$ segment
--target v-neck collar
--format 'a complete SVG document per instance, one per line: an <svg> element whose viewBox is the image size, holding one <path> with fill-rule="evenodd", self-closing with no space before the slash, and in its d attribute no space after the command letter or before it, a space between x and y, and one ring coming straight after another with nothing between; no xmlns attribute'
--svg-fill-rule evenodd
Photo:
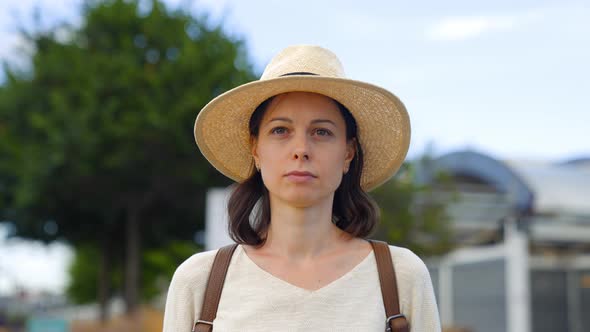
<svg viewBox="0 0 590 332"><path fill-rule="evenodd" d="M298 292L310 295L319 293L331 288L340 283L353 277L357 272L359 270L367 264L373 259L374 261L374 252L372 249L367 256L364 258L351 269L336 279L318 289L313 290L304 288L297 286L278 277L262 268L251 259L241 245L239 245L236 251L236 256L243 256L244 261L249 265L260 275L268 279L283 285Z"/></svg>

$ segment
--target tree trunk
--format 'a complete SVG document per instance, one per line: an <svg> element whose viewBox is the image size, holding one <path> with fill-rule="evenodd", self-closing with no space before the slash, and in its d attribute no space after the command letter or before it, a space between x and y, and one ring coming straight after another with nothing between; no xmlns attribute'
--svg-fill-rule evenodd
<svg viewBox="0 0 590 332"><path fill-rule="evenodd" d="M99 307L100 313L100 319L102 323L106 323L108 320L110 315L108 305L110 297L111 279L111 251L109 247L109 238L107 232L105 232L101 235L100 244L100 254L98 286Z"/></svg>
<svg viewBox="0 0 590 332"><path fill-rule="evenodd" d="M127 254L125 266L125 301L127 314L134 314L138 306L140 282L139 278L140 272L140 250L141 242L139 223L139 209L135 208L129 208L127 216L127 249L126 247Z"/></svg>

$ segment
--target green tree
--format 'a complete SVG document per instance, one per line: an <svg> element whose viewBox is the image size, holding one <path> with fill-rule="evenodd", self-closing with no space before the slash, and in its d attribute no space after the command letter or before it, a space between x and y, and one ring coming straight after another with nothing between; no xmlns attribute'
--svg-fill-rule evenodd
<svg viewBox="0 0 590 332"><path fill-rule="evenodd" d="M142 249L160 248L169 244L171 239L191 241L196 230L203 227L206 189L230 183L209 165L195 147L192 130L196 113L212 98L230 88L255 78L242 41L225 33L220 26L210 24L206 17L196 17L181 10L171 10L158 0L151 1L149 10L139 5L138 1L109 0L85 2L81 9L82 23L79 27L64 24L49 30L23 32L33 50L30 67L23 72L4 65L6 80L0 88L0 219L14 221L18 235L49 241L62 238L87 253L96 250L98 269L98 296L103 308L113 291L111 282L117 260L124 256L124 296L129 313L138 306L141 272L140 265Z"/></svg>
<svg viewBox="0 0 590 332"><path fill-rule="evenodd" d="M168 245L157 248L143 250L141 263L142 275L141 293L144 299L151 300L161 295L169 281L168 277L172 275L177 266L188 257L202 249L193 242L189 241L172 241ZM82 304L96 301L97 290L95 286L99 283L100 270L96 263L100 258L100 252L96 246L85 245L76 249L74 259L69 268L69 273L71 280L66 290L67 295L73 302ZM114 268L108 277L114 289L122 289L124 277L121 260L115 258Z"/></svg>
<svg viewBox="0 0 590 332"><path fill-rule="evenodd" d="M415 177L415 168L413 164L405 163L398 175L371 193L381 209L381 221L378 227L375 237L403 247L409 248L417 254L426 256L441 255L449 251L453 248L452 230L446 208L450 202L442 200L434 195L433 186L417 184ZM444 174L439 174L437 178L438 183L451 185ZM427 155L417 162L424 163L429 159Z"/></svg>

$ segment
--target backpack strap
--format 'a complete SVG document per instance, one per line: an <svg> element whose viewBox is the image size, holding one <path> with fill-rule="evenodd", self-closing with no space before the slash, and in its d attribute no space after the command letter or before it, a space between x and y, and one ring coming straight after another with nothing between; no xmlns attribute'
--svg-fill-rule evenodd
<svg viewBox="0 0 590 332"><path fill-rule="evenodd" d="M381 241L369 240L373 248L376 259L383 300L386 313L386 332L408 332L409 328L408 323L404 315L400 313L398 293L396 277L389 246L387 243Z"/></svg>
<svg viewBox="0 0 590 332"><path fill-rule="evenodd" d="M216 316L222 290L231 259L236 248L237 248L237 244L232 244L219 249L215 257L209 276L199 319L196 322L192 331L193 332L211 332L213 327L213 322Z"/></svg>

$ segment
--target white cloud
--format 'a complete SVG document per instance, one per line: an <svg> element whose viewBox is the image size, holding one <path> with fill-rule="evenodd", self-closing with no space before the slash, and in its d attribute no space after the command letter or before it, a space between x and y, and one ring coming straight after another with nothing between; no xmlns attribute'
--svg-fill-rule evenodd
<svg viewBox="0 0 590 332"><path fill-rule="evenodd" d="M521 25L532 21L544 15L541 11L532 11L514 15L480 16L450 17L446 17L433 24L426 32L427 38L438 41L452 41L465 40L475 38L483 34L493 32L508 31L514 29L517 25Z"/></svg>
<svg viewBox="0 0 590 332"><path fill-rule="evenodd" d="M498 18L486 17L463 17L445 18L434 25L428 32L429 37L434 40L447 41L470 39L478 36L485 32L492 30L508 30L513 27L514 23L513 19L505 17Z"/></svg>

